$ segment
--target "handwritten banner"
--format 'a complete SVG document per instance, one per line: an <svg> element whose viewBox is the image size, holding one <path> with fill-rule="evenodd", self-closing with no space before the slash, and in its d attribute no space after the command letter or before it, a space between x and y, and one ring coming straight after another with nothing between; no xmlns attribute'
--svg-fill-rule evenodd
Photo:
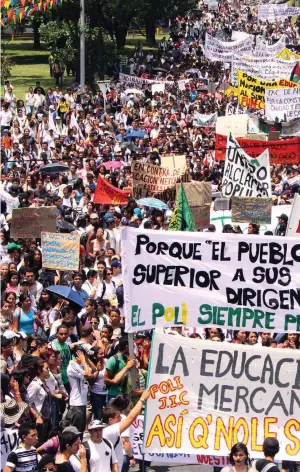
<svg viewBox="0 0 300 472"><path fill-rule="evenodd" d="M251 54L252 50L252 38L249 34L244 34L241 39L235 40L237 41L227 42L221 41L206 33L205 40L205 47L204 52L206 57L212 61L221 61L225 62L232 61L234 54L246 55Z"/></svg>
<svg viewBox="0 0 300 472"><path fill-rule="evenodd" d="M267 224L271 224L272 206L272 198L266 198L232 197L232 223L243 223L245 222L259 224L263 223Z"/></svg>
<svg viewBox="0 0 300 472"><path fill-rule="evenodd" d="M234 60L232 62L232 83L236 86L238 82L237 76L238 70L242 70L244 72L252 75L257 76L265 80L271 81L279 79L289 79L293 70L295 63L293 63L277 59L267 58L243 57L239 57L235 56Z"/></svg>
<svg viewBox="0 0 300 472"><path fill-rule="evenodd" d="M266 109L265 111L267 120L279 122L283 121L288 122L292 121L300 117L300 87L296 87L294 88L285 88L273 90L267 88L265 97L266 101Z"/></svg>
<svg viewBox="0 0 300 472"><path fill-rule="evenodd" d="M247 114L238 115L234 114L224 116L218 116L216 124L216 133L227 136L230 132L236 137L242 137L246 135L247 131L248 124L249 118Z"/></svg>
<svg viewBox="0 0 300 472"><path fill-rule="evenodd" d="M110 204L115 205L126 205L128 202L128 196L130 195L131 191L122 190L112 185L105 179L99 176L97 182L94 198L94 203Z"/></svg>
<svg viewBox="0 0 300 472"><path fill-rule="evenodd" d="M300 351L290 349L272 349L260 347L223 343L208 341L201 342L197 340L155 332L151 353L150 386L150 397L148 401L145 422L144 448L147 453L166 453L183 451L190 454L201 453L224 456L229 453L234 444L241 442L247 446L250 457L263 458L262 444L266 437L277 437L281 448L275 459L296 461L299 456L300 444L299 409L300 393L300 382L299 375Z"/></svg>
<svg viewBox="0 0 300 472"><path fill-rule="evenodd" d="M270 141L243 139L245 138L237 138L237 141L241 147L251 158L255 158L262 154L264 150L268 149L270 157L270 164L296 164L300 163L300 138L294 138L282 140ZM215 151L216 160L224 160L226 156L227 137L217 134L216 135Z"/></svg>
<svg viewBox="0 0 300 472"><path fill-rule="evenodd" d="M41 235L43 259L43 267L51 269L63 270L78 270L79 266L80 238L79 234L52 233L44 232Z"/></svg>
<svg viewBox="0 0 300 472"><path fill-rule="evenodd" d="M265 150L261 155L254 159L251 159L240 146L237 140L230 134L227 141L226 157L223 175L222 186L222 192L223 196L229 198L234 196L245 197L271 197L272 195L269 160L269 151Z"/></svg>
<svg viewBox="0 0 300 472"><path fill-rule="evenodd" d="M217 118L217 113L209 114L207 115L196 112L194 115L193 126L200 127L215 127Z"/></svg>
<svg viewBox="0 0 300 472"><path fill-rule="evenodd" d="M222 328L277 332L300 331L300 298L299 294L300 274L300 238L279 238L238 234L221 234L189 232L162 232L151 230L140 232L128 227L122 234L122 258L124 262L125 314L126 331L131 332L158 327L181 326L203 327L216 326Z"/></svg>
<svg viewBox="0 0 300 472"><path fill-rule="evenodd" d="M1 431L1 462L1 470L3 470L5 465L6 465L7 459L8 456L13 449L19 445L21 441L20 441L18 433L18 430L14 430L9 428L4 429L6 430Z"/></svg>
<svg viewBox="0 0 300 472"><path fill-rule="evenodd" d="M160 199L165 200L163 194L173 188L173 195L175 199L175 186L178 181L179 183L186 169L186 157L183 155L170 155L168 156L162 156L162 166L152 165L154 164L148 164L137 161L132 163L133 185L133 195L135 199L139 199L156 195Z"/></svg>
<svg viewBox="0 0 300 472"><path fill-rule="evenodd" d="M12 210L11 233L11 237L15 239L22 238L22 239L29 238L41 238L41 232L43 231L56 232L56 207L40 207L38 208L20 208Z"/></svg>
<svg viewBox="0 0 300 472"><path fill-rule="evenodd" d="M282 51L285 46L286 42L286 36L282 35L278 41L274 44L270 45L268 44L266 39L262 36L257 36L256 42L256 46L253 51L253 56L258 57L262 57L266 58L266 57L270 56L273 58L279 53Z"/></svg>
<svg viewBox="0 0 300 472"><path fill-rule="evenodd" d="M180 453L148 453L144 454L144 460L154 462L166 463L171 465L176 464L194 464L209 465L217 467L223 467L229 464L229 457L209 456L201 454L195 455ZM132 448L133 454L136 460L142 460L144 447L143 448L144 428L144 417L140 414L133 423L132 428L133 432L132 437Z"/></svg>

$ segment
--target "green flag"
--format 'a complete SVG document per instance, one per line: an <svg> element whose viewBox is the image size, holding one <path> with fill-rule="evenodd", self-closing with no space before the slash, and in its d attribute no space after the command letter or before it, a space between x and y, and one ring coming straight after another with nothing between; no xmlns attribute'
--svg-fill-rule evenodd
<svg viewBox="0 0 300 472"><path fill-rule="evenodd" d="M173 214L169 224L169 229L176 231L192 231L196 230L196 228L193 216L191 210L184 188L183 184L181 182L179 191L177 197L176 206Z"/></svg>

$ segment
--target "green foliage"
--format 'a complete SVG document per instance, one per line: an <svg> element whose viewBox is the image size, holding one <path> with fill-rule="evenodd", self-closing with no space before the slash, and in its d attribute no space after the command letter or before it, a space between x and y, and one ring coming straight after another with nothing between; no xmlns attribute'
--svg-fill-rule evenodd
<svg viewBox="0 0 300 472"><path fill-rule="evenodd" d="M70 31L69 27L66 22L57 20L58 21L51 21L46 24L42 24L39 29L41 40L46 44L47 48L51 49L55 53L56 57L59 57L64 63L68 60L72 60L74 56L75 50L74 39L70 35Z"/></svg>
<svg viewBox="0 0 300 472"><path fill-rule="evenodd" d="M10 78L11 76L11 72L14 65L14 63L11 58L7 56L6 52L7 42L5 45L2 41L1 48L1 84L4 84L6 80Z"/></svg>

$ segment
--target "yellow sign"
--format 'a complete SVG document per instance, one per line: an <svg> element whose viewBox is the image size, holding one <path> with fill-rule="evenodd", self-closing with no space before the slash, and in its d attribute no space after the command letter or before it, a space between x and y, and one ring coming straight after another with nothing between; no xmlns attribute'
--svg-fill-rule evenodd
<svg viewBox="0 0 300 472"><path fill-rule="evenodd" d="M227 96L231 96L229 95L233 94L233 96L237 96L239 95L239 91L238 87L230 86L226 91L225 89L224 94Z"/></svg>
<svg viewBox="0 0 300 472"><path fill-rule="evenodd" d="M300 55L297 54L291 51L288 48L284 48L283 50L279 52L276 56L277 59L285 60L286 61L296 61L300 59Z"/></svg>
<svg viewBox="0 0 300 472"><path fill-rule="evenodd" d="M238 70L238 74L239 104L244 107L251 109L265 109L265 88L282 88L295 87L298 85L286 79L280 79L272 81L268 81L263 79L258 78L245 72Z"/></svg>

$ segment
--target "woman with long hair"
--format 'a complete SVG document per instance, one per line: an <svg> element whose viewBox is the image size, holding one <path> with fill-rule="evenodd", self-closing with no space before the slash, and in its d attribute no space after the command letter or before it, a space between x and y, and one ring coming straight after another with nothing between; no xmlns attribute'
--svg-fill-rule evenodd
<svg viewBox="0 0 300 472"><path fill-rule="evenodd" d="M222 329L213 327L209 328L205 328L205 339L207 340L211 340L215 337L216 337L220 338L221 342L222 340L223 342L225 337L222 331Z"/></svg>
<svg viewBox="0 0 300 472"><path fill-rule="evenodd" d="M14 312L16 308L16 304L17 296L14 292L8 292L4 294L4 300L8 303L9 307L10 314L12 315Z"/></svg>
<svg viewBox="0 0 300 472"><path fill-rule="evenodd" d="M48 336L50 333L50 314L55 304L52 294L50 294L46 289L42 289L41 296L38 305L39 320L40 319L43 326L44 333Z"/></svg>
<svg viewBox="0 0 300 472"><path fill-rule="evenodd" d="M43 418L43 424L40 424L38 429L39 437L39 442L44 442L46 439L50 431L51 423L51 393L47 385L46 381L50 375L49 367L47 362L40 362L37 366L37 374L35 378L31 381L27 388L28 397L29 405L33 406L38 415Z"/></svg>
<svg viewBox="0 0 300 472"><path fill-rule="evenodd" d="M31 306L31 299L29 295L23 294L19 298L19 307L17 307L13 314L13 330L17 332L22 331L28 335L33 334L35 330L34 327L34 323L38 321L38 318L36 314L36 310Z"/></svg>
<svg viewBox="0 0 300 472"><path fill-rule="evenodd" d="M42 267L42 254L40 250L39 249L35 249L30 251L28 259L28 263L29 267L34 268L36 272L37 272L41 271Z"/></svg>
<svg viewBox="0 0 300 472"><path fill-rule="evenodd" d="M246 445L242 443L236 443L231 449L229 456L229 460L230 464L222 469L221 472L256 472L256 469L251 467L251 462L248 450Z"/></svg>
<svg viewBox="0 0 300 472"><path fill-rule="evenodd" d="M19 279L19 275L17 271L13 271L8 273L8 282L5 290L4 293L9 293L13 292L13 293L17 294L18 290Z"/></svg>

